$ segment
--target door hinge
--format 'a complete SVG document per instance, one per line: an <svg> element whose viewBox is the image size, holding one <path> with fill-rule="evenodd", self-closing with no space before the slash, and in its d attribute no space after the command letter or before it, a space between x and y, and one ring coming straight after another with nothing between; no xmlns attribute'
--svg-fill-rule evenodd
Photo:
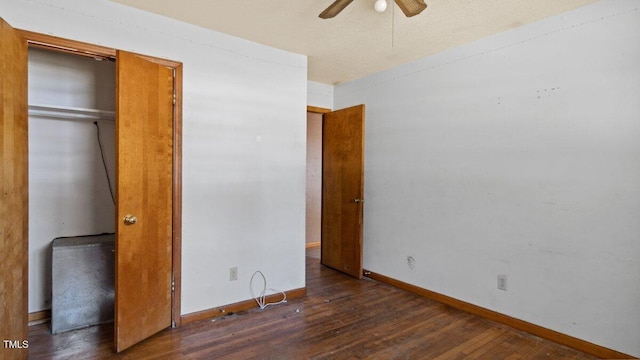
<svg viewBox="0 0 640 360"><path fill-rule="evenodd" d="M172 93L172 101L174 106L176 103L176 94L175 90L176 74L176 69L172 67L173 86Z"/></svg>
<svg viewBox="0 0 640 360"><path fill-rule="evenodd" d="M171 291L174 292L175 290L175 283L173 280L171 283Z"/></svg>

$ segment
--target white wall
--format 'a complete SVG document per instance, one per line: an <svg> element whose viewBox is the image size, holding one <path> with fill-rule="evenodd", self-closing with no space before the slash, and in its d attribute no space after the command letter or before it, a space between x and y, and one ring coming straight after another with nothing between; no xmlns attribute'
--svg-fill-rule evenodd
<svg viewBox="0 0 640 360"><path fill-rule="evenodd" d="M0 0L3 18L15 27L180 61L184 63L183 120L183 163L182 314L188 313L249 299L249 280L254 271L260 270L266 275L269 287L286 290L304 287L305 189L305 125L307 98L306 57L289 53L133 9L104 0L60 0L22 1ZM238 281L229 282L229 269L238 266Z"/></svg>
<svg viewBox="0 0 640 360"><path fill-rule="evenodd" d="M333 86L325 84L312 81L307 81L307 105L312 106L328 109L333 109L333 99L334 93Z"/></svg>
<svg viewBox="0 0 640 360"><path fill-rule="evenodd" d="M29 116L29 312L51 309L51 242L55 237L89 235L114 231L114 208L97 140L97 130L92 120L64 119L46 116ZM115 86L114 63L94 60L90 58L36 49L31 49L29 53L29 105L50 105L113 111L115 106L114 97ZM114 182L115 148L114 121L99 120L100 134L112 186Z"/></svg>
<svg viewBox="0 0 640 360"><path fill-rule="evenodd" d="M336 109L360 103L367 104L364 265L367 269L604 346L633 355L640 356L640 134L640 13L636 0L606 0L334 88ZM497 274L508 275L508 291L497 290ZM414 269L407 265L408 256L415 258Z"/></svg>

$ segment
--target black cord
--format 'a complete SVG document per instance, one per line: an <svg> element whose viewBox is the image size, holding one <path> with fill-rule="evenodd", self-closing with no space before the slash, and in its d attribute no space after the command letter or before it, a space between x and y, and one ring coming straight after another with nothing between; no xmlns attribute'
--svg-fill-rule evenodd
<svg viewBox="0 0 640 360"><path fill-rule="evenodd" d="M102 161L107 179L108 184L111 197L114 205L116 204L110 178L105 159L103 147L101 140L100 133L100 129L97 121L94 121L94 125L96 126L97 132L97 137L98 143L100 150Z"/></svg>

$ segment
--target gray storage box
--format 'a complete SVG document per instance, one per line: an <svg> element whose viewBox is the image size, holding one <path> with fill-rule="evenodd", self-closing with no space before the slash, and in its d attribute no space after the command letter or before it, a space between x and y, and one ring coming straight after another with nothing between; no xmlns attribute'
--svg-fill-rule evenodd
<svg viewBox="0 0 640 360"><path fill-rule="evenodd" d="M113 234L63 238L54 239L52 243L52 315L51 330L53 334L107 322L112 321L114 312L114 285L115 271L114 266L115 244L115 236Z"/></svg>

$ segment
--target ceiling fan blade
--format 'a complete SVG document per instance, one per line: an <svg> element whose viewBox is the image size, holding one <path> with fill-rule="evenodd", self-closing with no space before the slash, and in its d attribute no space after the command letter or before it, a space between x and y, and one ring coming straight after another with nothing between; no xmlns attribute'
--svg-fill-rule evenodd
<svg viewBox="0 0 640 360"><path fill-rule="evenodd" d="M405 16L410 17L414 16L422 12L427 6L424 0L395 0L395 2L401 9L405 15Z"/></svg>
<svg viewBox="0 0 640 360"><path fill-rule="evenodd" d="M353 0L336 0L319 15L320 18L325 19L332 18L339 14L342 10L348 6Z"/></svg>

